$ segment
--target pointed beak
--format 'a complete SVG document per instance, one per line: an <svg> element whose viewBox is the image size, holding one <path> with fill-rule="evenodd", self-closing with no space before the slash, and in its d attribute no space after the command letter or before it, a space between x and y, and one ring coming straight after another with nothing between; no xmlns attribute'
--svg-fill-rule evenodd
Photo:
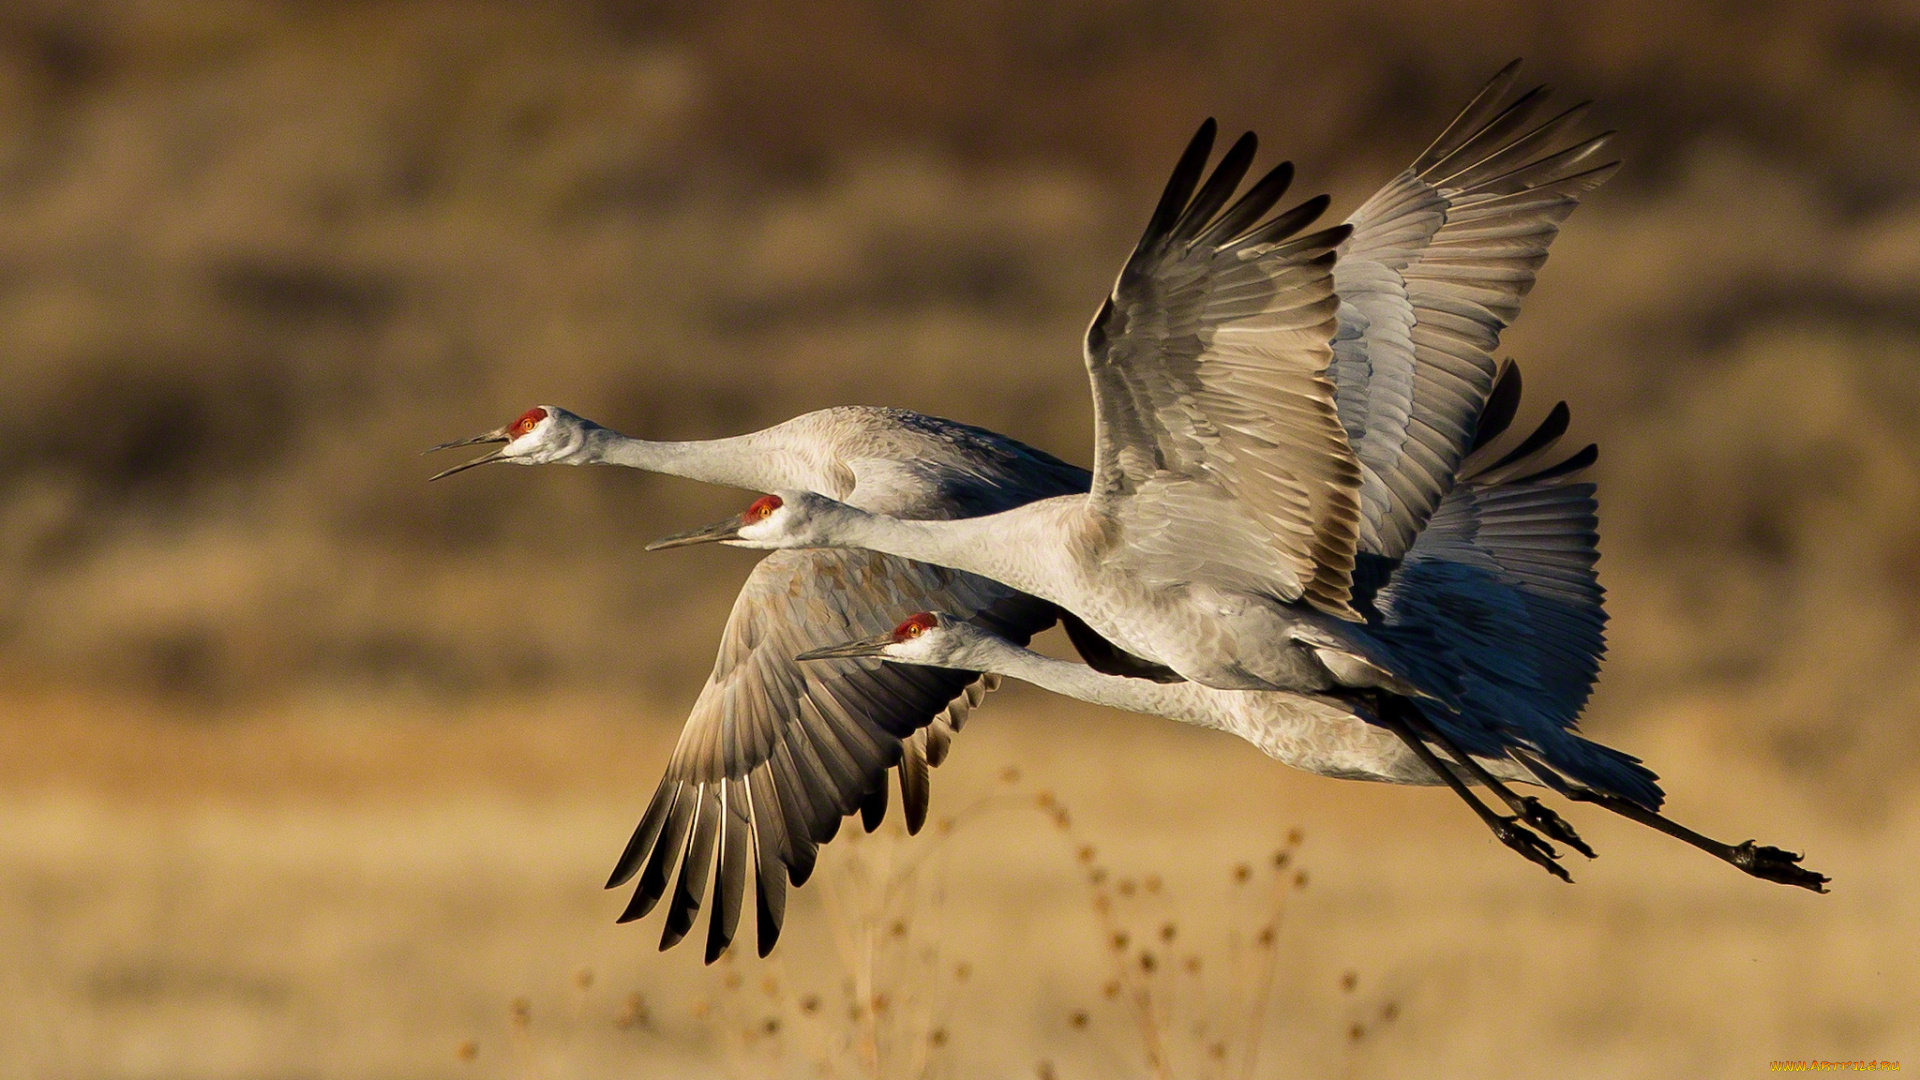
<svg viewBox="0 0 1920 1080"><path fill-rule="evenodd" d="M508 443L510 439L504 427L471 438L444 443L433 447L423 452L423 456L438 451L480 444L497 443ZM495 451L454 467L442 471L430 477L428 483L477 466L501 460L503 456L502 451Z"/></svg>
<svg viewBox="0 0 1920 1080"><path fill-rule="evenodd" d="M844 658L859 658L880 656L885 648L893 642L892 631L879 635L815 649L795 655L794 660L805 661Z"/></svg>
<svg viewBox="0 0 1920 1080"><path fill-rule="evenodd" d="M737 538L744 523L736 516L707 526L661 538L646 545L645 551L653 551L709 543L721 542Z"/></svg>

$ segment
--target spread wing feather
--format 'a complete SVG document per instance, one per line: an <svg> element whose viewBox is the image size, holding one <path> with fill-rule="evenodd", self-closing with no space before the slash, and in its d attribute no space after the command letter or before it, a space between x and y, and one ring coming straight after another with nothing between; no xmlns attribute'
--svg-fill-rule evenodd
<svg viewBox="0 0 1920 1080"><path fill-rule="evenodd" d="M1146 575L1263 591L1347 618L1357 521L1359 472L1335 408L1328 342L1334 330L1333 249L1346 238L1346 227L1295 236L1325 209L1324 196L1265 220L1292 177L1290 166L1278 166L1228 206L1254 155L1254 136L1242 137L1201 184L1215 129L1210 119L1199 130L1178 163L1149 224L1087 334L1086 359L1094 392L1096 433L1092 503L1120 528Z"/></svg>
<svg viewBox="0 0 1920 1080"><path fill-rule="evenodd" d="M1585 103L1537 123L1549 90L1541 86L1503 105L1516 75L1517 61L1497 74L1428 150L1348 219L1354 231L1342 246L1333 273L1340 304L1331 371L1340 418L1361 467L1359 550L1394 558L1404 555L1448 488L1473 441L1474 428L1493 386L1498 334L1514 319L1565 217L1618 166L1594 161L1612 133L1581 139L1571 135L1584 115Z"/></svg>
<svg viewBox="0 0 1920 1080"><path fill-rule="evenodd" d="M670 947L690 931L711 884L713 901L706 946L709 963L727 948L735 934L751 877L755 887L759 950L764 956L777 939L787 884L801 885L811 872L819 845L831 840L846 815L862 810L871 829L885 811L886 772L900 765L902 796L910 828L925 822L928 768L944 756L948 739L986 690L975 674L856 660L795 662L798 652L890 630L905 613L923 610L964 612L1005 637L1023 642L1054 620L1052 607L981 578L862 550L774 551L755 568L735 603L713 672L692 710L663 778L608 883L613 888L641 875L622 922L645 916L663 898L670 900L661 947Z"/></svg>
<svg viewBox="0 0 1920 1080"><path fill-rule="evenodd" d="M1380 633L1416 664L1436 664L1460 674L1460 708L1455 712L1419 707L1472 752L1499 755L1516 746L1545 762L1555 776L1657 809L1663 797L1656 777L1633 757L1578 736L1576 722L1590 695L1605 648L1604 592L1597 579L1597 522L1594 484L1567 480L1594 460L1592 446L1559 463L1549 463L1553 444L1565 427L1562 405L1517 450L1488 469L1468 472L1445 496L1404 559L1393 569L1371 605ZM1517 398L1518 378L1501 377ZM1494 421L1503 428L1511 414Z"/></svg>

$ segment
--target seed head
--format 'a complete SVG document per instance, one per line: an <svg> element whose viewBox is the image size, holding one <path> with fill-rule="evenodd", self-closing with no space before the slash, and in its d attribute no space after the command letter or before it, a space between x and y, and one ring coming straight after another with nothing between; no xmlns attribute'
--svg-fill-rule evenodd
<svg viewBox="0 0 1920 1080"><path fill-rule="evenodd" d="M648 1023L649 1015L643 997L639 992L632 992L626 998L623 1010L615 1021L616 1027L624 1029Z"/></svg>

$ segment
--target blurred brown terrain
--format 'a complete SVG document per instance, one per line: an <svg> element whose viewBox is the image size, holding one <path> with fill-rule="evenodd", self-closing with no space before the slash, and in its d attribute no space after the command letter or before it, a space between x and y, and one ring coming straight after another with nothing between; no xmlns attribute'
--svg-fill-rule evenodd
<svg viewBox="0 0 1920 1080"><path fill-rule="evenodd" d="M1227 925L1231 868L1302 825L1311 883L1288 897L1262 1075L1747 1076L1782 1058L1920 1060L1915 869L1920 816L1920 10L1909 4L1481 3L654 4L47 3L0 7L0 822L0 1077L402 1076L807 1075L815 1057L895 1075L1150 1075L1124 1011L1101 997L1107 962L1074 843L1181 886L1187 920ZM655 955L657 921L613 927L624 898L599 890L706 670L747 552L640 553L645 540L737 509L741 494L615 470L479 470L428 488L422 447L491 428L542 401L654 439L730 435L836 402L894 404L981 424L1084 462L1091 416L1078 338L1197 120L1255 130L1343 215L1412 158L1489 74L1517 54L1568 101L1591 96L1627 167L1572 218L1505 349L1526 369L1531 417L1568 398L1580 440L1597 440L1612 649L1586 730L1643 756L1666 777L1676 816L1716 835L1808 847L1836 893L1790 896L1635 827L1578 818L1604 855L1566 889L1497 848L1450 797L1291 777L1244 747L1011 689L975 720L936 783L935 814L1050 789L1077 812L1072 840L1027 811L988 812L944 840L836 842L822 872L934 849L943 868L909 935L944 954L888 978L926 1005L879 1066L856 1048L800 1050L798 996L722 1007L776 974L839 1004L831 881L800 891L777 959L703 969L693 947ZM928 981L959 961L978 969L964 988Z"/></svg>

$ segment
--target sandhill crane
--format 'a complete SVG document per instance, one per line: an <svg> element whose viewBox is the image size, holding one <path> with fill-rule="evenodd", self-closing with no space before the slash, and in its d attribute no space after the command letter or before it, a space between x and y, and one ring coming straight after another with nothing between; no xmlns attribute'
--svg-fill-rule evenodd
<svg viewBox="0 0 1920 1080"><path fill-rule="evenodd" d="M1087 334L1085 353L1095 398L1095 465L1090 493L1039 500L996 514L947 521L910 521L864 512L807 490L778 490L738 517L657 542L656 547L715 541L756 548L862 547L979 574L1060 605L1123 651L1216 689L1366 693L1376 699L1379 718L1412 742L1434 734L1420 704L1461 711L1463 675L1383 624L1371 626L1350 603L1357 553L1400 558L1452 481L1495 386L1491 344L1527 287L1558 222L1615 164L1589 165L1605 135L1538 157L1579 113L1577 108L1522 133L1540 94L1500 107L1509 68L1404 175L1345 225L1300 235L1328 204L1324 195L1269 217L1291 181L1291 167L1279 165L1233 201L1256 151L1251 133L1232 146L1202 184L1216 128L1206 121L1185 150L1139 242ZM1552 847L1514 821L1488 819L1504 843L1557 874ZM1516 815L1549 835L1581 848L1573 830L1543 806L1514 798ZM1354 263L1356 301L1345 305L1335 291L1336 252L1344 248Z"/></svg>
<svg viewBox="0 0 1920 1080"><path fill-rule="evenodd" d="M621 921L643 918L674 886L660 947L671 947L691 930L718 855L706 949L709 963L731 943L753 874L760 955L775 945L784 913L786 886L803 884L843 817L858 810L871 830L887 809L886 772L896 766L909 830L917 831L927 814L928 769L944 757L950 736L987 688L972 674L886 667L873 660L799 666L793 656L849 634L889 629L904 608L950 605L1020 642L1055 623L1054 607L977 576L864 551L775 552L755 568L735 601L712 673L695 703L659 787L607 883L610 889L641 878ZM862 407L826 408L741 437L689 442L658 442L629 438L554 406L537 406L503 429L436 448L502 442L500 450L436 475L435 479L490 461L619 465L743 488L792 483L829 491L859 506L908 517L943 517L991 512L1043 497L1087 490L1089 473L1013 440L977 428L902 410ZM1114 671L1118 662L1069 617L1069 630L1090 661Z"/></svg>
<svg viewBox="0 0 1920 1080"><path fill-rule="evenodd" d="M1421 158L1360 207L1333 281L1341 303L1334 352L1339 415L1361 457L1366 540L1381 551L1403 551L1416 521L1437 497L1431 461L1452 461L1464 421L1487 395L1497 334L1514 316L1562 220L1611 167L1578 171L1606 136L1563 144L1583 105L1527 131L1547 92L1541 87L1506 103L1517 63L1498 73ZM773 946L784 898L779 868L798 886L842 815L859 805L870 828L884 810L884 762L897 752L910 829L926 812L926 765L937 760L979 686L947 708L939 694L962 684L941 684L904 703L876 703L864 689L873 668L789 664L792 653L855 633L884 631L899 612L925 606L965 614L951 599L908 604L906 596L942 587L923 566L900 559L866 563L857 582L847 576L844 552L781 552L759 565L736 602L713 674L693 710L669 768L609 885L619 885L644 864L647 870L623 919L641 916L660 898L683 850L687 853L662 947L677 941L690 925L716 838L687 819L708 807L701 785L731 785L756 797L746 803L759 882L761 952ZM834 495L853 506L900 517L952 518L987 513L1029 500L1088 490L1089 474L989 432L897 410L834 408L734 439L668 444L629 439L555 406L539 406L500 430L435 448L502 442L500 449L435 477L483 464L616 464L758 490L802 488ZM708 943L709 961L731 940L746 874L738 842L721 858ZM1103 671L1166 678L1165 669L1122 653L1069 616L1065 624L1082 654ZM1044 625L1045 612L1027 608L1024 633ZM766 827L759 820L775 800L784 820ZM849 765L840 744L852 743L859 759ZM1014 601L1008 590L974 597Z"/></svg>
<svg viewBox="0 0 1920 1080"><path fill-rule="evenodd" d="M1824 893L1828 878L1798 865L1801 855L1753 842L1729 845L1682 826L1658 812L1663 797L1654 777L1633 759L1575 735L1555 718L1586 699L1603 647L1602 591L1597 581L1594 486L1568 480L1593 459L1587 454L1550 466L1543 459L1551 440L1534 439L1533 450L1464 475L1446 492L1427 527L1417 534L1404 560L1370 558L1354 600L1376 624L1391 618L1449 653L1447 660L1472 673L1461 695L1473 705L1457 713L1436 711L1431 726L1450 735L1443 741L1407 740L1383 724L1365 699L1346 694L1228 691L1185 681L1168 683L1106 675L1081 665L1042 656L949 613L922 612L909 616L890 632L811 651L797 659L876 657L896 662L995 673L1089 702L1186 722L1241 737L1286 765L1324 776L1402 784L1531 783L1552 788L1577 801L1592 802L1685 841L1757 877ZM1587 780L1595 760L1613 765L1614 790L1599 789ZM1438 759L1456 746L1472 747L1467 757L1447 766Z"/></svg>

